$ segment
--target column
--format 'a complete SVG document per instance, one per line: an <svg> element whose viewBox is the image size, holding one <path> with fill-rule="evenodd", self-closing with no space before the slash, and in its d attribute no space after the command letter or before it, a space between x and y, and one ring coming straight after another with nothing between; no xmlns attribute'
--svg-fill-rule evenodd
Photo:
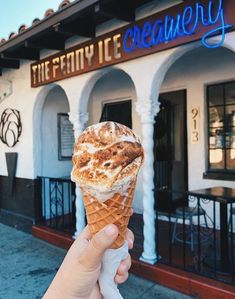
<svg viewBox="0 0 235 299"><path fill-rule="evenodd" d="M155 116L159 110L159 105L158 101L151 98L151 96L148 96L143 99L137 101L136 107L137 113L141 116L142 132L142 143L144 150L143 180L143 221L144 225L143 230L144 239L143 248L143 252L140 260L150 264L153 264L157 262L156 241L155 226L156 214L154 208L154 204L155 200L154 195L154 155L153 151L154 147L153 134L154 136L154 120Z"/></svg>
<svg viewBox="0 0 235 299"><path fill-rule="evenodd" d="M81 191L78 185L76 183L76 197L75 201L76 215L76 229L75 233L73 237L74 238L76 239L85 226L85 211ZM84 130L86 122L88 121L88 113L80 113L74 114L70 112L69 115L69 119L73 125L74 130L74 134L75 140L79 137L83 130Z"/></svg>

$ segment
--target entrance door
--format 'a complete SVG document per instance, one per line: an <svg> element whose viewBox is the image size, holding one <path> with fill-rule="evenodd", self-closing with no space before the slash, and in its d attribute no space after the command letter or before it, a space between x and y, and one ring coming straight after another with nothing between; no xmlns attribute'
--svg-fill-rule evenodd
<svg viewBox="0 0 235 299"><path fill-rule="evenodd" d="M155 197L157 201L157 207L159 211L174 212L177 207L186 204L182 194L175 192L166 192L166 190L180 191L184 191L188 189L187 168L187 142L186 119L186 90L181 91L177 91L160 94L159 98L160 106L160 110L155 120L154 137L154 154L155 160L154 164L155 172Z"/></svg>

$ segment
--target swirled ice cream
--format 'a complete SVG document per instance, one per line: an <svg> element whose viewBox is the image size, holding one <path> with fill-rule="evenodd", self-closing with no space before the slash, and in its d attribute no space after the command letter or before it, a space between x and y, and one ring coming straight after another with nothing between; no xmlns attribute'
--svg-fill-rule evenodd
<svg viewBox="0 0 235 299"><path fill-rule="evenodd" d="M128 188L131 182L135 179L143 160L143 149L141 145L140 140L133 132L132 130L120 124L113 122L104 122L88 127L80 136L75 145L73 159L73 167L71 176L73 181L77 182L81 188L85 188L87 192L99 200L103 202L110 198L117 192L124 194Z"/></svg>

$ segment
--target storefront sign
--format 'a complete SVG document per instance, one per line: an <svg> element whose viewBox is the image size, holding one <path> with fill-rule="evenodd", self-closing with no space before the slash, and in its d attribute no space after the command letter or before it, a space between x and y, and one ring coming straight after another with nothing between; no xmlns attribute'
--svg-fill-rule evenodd
<svg viewBox="0 0 235 299"><path fill-rule="evenodd" d="M180 13L175 17L167 15L162 19L158 19L153 23L146 21L141 28L137 24L125 31L123 42L123 45L126 52L131 52L138 48L148 48L159 45L161 43L171 42L181 36L190 36L196 33L199 26L209 26L213 25L216 27L203 34L201 38L203 45L209 48L217 48L223 44L225 37L225 30L233 26L225 23L225 18L223 8L223 1L219 0L215 6L215 1L209 1L208 6L205 6L198 2L196 2L194 6L190 5L186 6L181 13ZM221 35L220 41L213 43L214 44L209 43L207 39L215 35L216 33Z"/></svg>
<svg viewBox="0 0 235 299"><path fill-rule="evenodd" d="M192 107L191 110L191 143L194 144L198 144L200 140L199 125L200 118L199 111L199 107Z"/></svg>
<svg viewBox="0 0 235 299"><path fill-rule="evenodd" d="M222 1L224 0L205 0L197 1L193 0L191 1L186 1L175 6L121 28L117 30L96 38L91 41L84 43L44 59L31 65L31 86L35 87L101 68L110 65L147 55L197 40L201 40L202 44L209 48L216 48L221 46L224 42L226 30L234 30L235 12L233 0ZM220 37L218 41L212 43L208 39L216 35Z"/></svg>

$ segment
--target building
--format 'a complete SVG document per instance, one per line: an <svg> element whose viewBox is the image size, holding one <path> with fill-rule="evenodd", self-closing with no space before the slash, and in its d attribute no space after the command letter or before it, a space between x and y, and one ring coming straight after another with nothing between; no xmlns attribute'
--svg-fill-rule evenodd
<svg viewBox="0 0 235 299"><path fill-rule="evenodd" d="M155 264L159 259L157 248L161 234L156 235L156 209L159 221L167 223L169 227L169 234L172 235L177 209L185 204L190 207L196 204L190 200L196 193L189 195L183 192L215 186L233 188L235 176L235 55L234 23L235 15L232 0L204 1L147 1L84 0L71 2L64 0L56 12L48 10L42 20L35 19L31 27L21 26L18 33L10 35L8 40L2 40L0 47L1 88L0 103L1 122L0 127L0 186L1 190L0 201L1 215L11 221L24 222L32 226L43 218L46 223L58 225L57 220L62 215L71 215L76 205L76 236L85 224L84 210L79 189L74 190L69 180L73 142L86 126L100 121L112 119L129 125L141 137L145 151L145 163L140 174L133 206L136 214L143 214L143 251L140 258L147 264ZM218 203L201 201L200 206L212 222L207 224L214 233L214 239L221 227L219 219L221 215ZM233 262L233 233L231 243L226 231L225 238ZM227 269L230 277L229 283L234 285L234 273ZM231 200L225 213L234 211ZM170 198L166 190L178 190ZM235 197L234 191L230 188L231 198ZM206 274L200 268L198 274ZM185 219L180 222L185 228ZM217 280L221 276L215 271ZM183 236L184 246L188 244ZM170 237L169 246L173 243ZM63 222L69 221L63 217ZM195 257L200 260L200 254Z"/></svg>

